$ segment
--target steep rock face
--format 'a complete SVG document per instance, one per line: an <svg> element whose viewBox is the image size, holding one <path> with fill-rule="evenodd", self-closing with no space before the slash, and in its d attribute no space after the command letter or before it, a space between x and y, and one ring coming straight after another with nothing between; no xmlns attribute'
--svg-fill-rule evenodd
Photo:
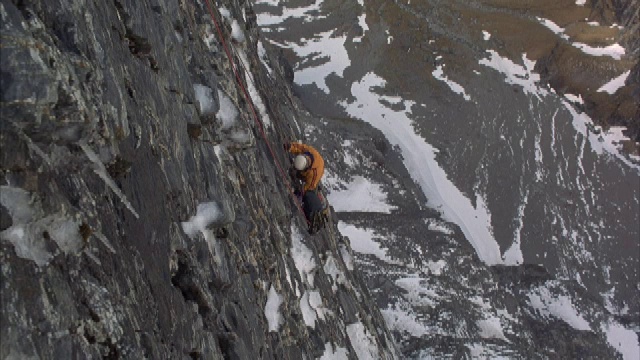
<svg viewBox="0 0 640 360"><path fill-rule="evenodd" d="M288 160L280 145L300 135L296 118L308 116L301 112L285 80L292 72L270 52L262 52L251 6L243 0L212 4L205 1L87 2L34 1L1 1L2 30L1 215L2 301L0 357L75 358L297 358L339 354L353 358L368 351L372 357L393 358L396 350L384 322L349 257L349 249L333 226L313 237L306 234L304 219L291 199L285 176ZM220 43L217 27L223 32L226 43Z"/></svg>

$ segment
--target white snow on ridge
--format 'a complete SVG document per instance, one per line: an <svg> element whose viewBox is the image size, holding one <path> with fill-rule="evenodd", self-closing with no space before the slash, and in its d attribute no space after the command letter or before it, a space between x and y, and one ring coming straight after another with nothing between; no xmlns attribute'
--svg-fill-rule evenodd
<svg viewBox="0 0 640 360"><path fill-rule="evenodd" d="M320 19L327 17L323 15L319 16L320 10L324 0L318 0L306 7L290 8L282 8L282 15L261 14L257 14L257 23L262 27L281 24L291 18L302 19L304 23L308 23ZM275 7L281 6L281 2L277 0L257 0L254 4L264 4L271 5Z"/></svg>
<svg viewBox="0 0 640 360"><path fill-rule="evenodd" d="M535 62L528 59L525 54L522 55L523 65L522 66L515 63L509 59L501 56L494 50L487 50L490 55L488 59L481 59L478 63L494 69L506 76L505 81L509 84L517 85L521 86L524 92L535 96L539 98L543 95L549 94L547 93L549 92L537 86L537 84L540 80L540 75L534 72Z"/></svg>
<svg viewBox="0 0 640 360"><path fill-rule="evenodd" d="M257 49L259 56L259 58L261 62L271 77L273 74L273 69L269 66L268 61L267 63L268 57L266 51L266 50L262 41L258 41Z"/></svg>
<svg viewBox="0 0 640 360"><path fill-rule="evenodd" d="M529 302L532 307L539 311L542 316L547 317L551 316L564 321L577 330L592 330L590 325L581 314L579 314L572 302L571 298L565 295L552 294L550 290L544 287L540 287L528 293Z"/></svg>
<svg viewBox="0 0 640 360"><path fill-rule="evenodd" d="M570 39L569 38L564 32L565 30L554 22L548 19L537 17L537 19L542 25L546 27L553 32L558 35L562 38L566 40Z"/></svg>
<svg viewBox="0 0 640 360"><path fill-rule="evenodd" d="M467 95L465 89L459 84L447 78L444 74L443 69L444 65L438 65L436 69L431 73L435 78L446 83L453 92L460 95L467 101L471 101L470 95Z"/></svg>
<svg viewBox="0 0 640 360"><path fill-rule="evenodd" d="M286 46L290 48L301 58L306 59L295 69L294 78L294 82L299 85L307 85L314 84L327 94L329 93L329 89L326 83L326 79L329 75L334 74L338 76L342 76L345 70L351 63L344 45L346 41L346 36L333 37L334 30L318 34L318 37L310 40L304 39L301 45L291 44ZM305 67L305 62L321 60L321 64L313 66Z"/></svg>
<svg viewBox="0 0 640 360"><path fill-rule="evenodd" d="M347 326L347 334L356 354L357 358L361 360L378 359L379 355L377 344L375 340L360 321Z"/></svg>
<svg viewBox="0 0 640 360"><path fill-rule="evenodd" d="M431 307L435 307L441 297L435 290L430 287L425 279L413 274L412 276L402 278L395 280L395 284L404 290L403 298L407 300L413 307L417 306L422 307L426 306Z"/></svg>
<svg viewBox="0 0 640 360"><path fill-rule="evenodd" d="M338 284L342 284L346 286L346 287L350 287L350 284L344 273L341 269L336 259L333 256L329 255L328 256L323 267L325 273L331 277L332 281L332 289L334 293L338 290Z"/></svg>
<svg viewBox="0 0 640 360"><path fill-rule="evenodd" d="M426 225L427 225L429 230L441 232L448 235L452 235L456 232L452 229L451 229L450 225L445 222L434 219L425 219L424 221Z"/></svg>
<svg viewBox="0 0 640 360"><path fill-rule="evenodd" d="M572 102L580 104L584 104L584 102L581 95L576 95L569 93L565 93L564 96L566 99Z"/></svg>
<svg viewBox="0 0 640 360"><path fill-rule="evenodd" d="M376 236L374 230L362 228L340 221L338 223L338 229L342 235L349 237L352 250L356 253L373 255L384 262L391 264L400 264L388 256L385 249L381 248L379 244L374 239Z"/></svg>
<svg viewBox="0 0 640 360"><path fill-rule="evenodd" d="M369 123L383 132L391 144L400 148L405 165L412 177L420 186L430 202L430 206L441 211L445 220L458 224L478 254L481 260L490 265L503 263L498 243L492 235L491 218L482 198L477 196L477 207L473 206L470 200L462 194L448 178L446 173L435 160L436 150L414 131L412 121L409 117L411 111L398 112L390 109L383 105L379 100L392 101L398 100L381 96L372 91L377 87L382 87L386 84L385 80L372 73L367 73L360 82L356 82L352 85L351 92L356 99L352 104L345 101L341 104L350 115ZM409 110L414 103L406 100L405 108Z"/></svg>
<svg viewBox="0 0 640 360"><path fill-rule="evenodd" d="M563 100L564 107L571 113L573 120L573 126L578 132L588 137L592 150L598 154L602 154L605 151L616 157L629 166L640 170L640 165L634 163L620 153L621 141L630 140L621 133L625 129L621 127L612 127L604 133L601 127L593 125L593 121L584 113L580 113L568 102ZM481 59L479 63L494 69L505 75L507 83L521 86L524 92L535 96L538 98L551 94L548 90L538 87L537 83L540 79L540 75L533 72L535 62L531 61L526 58L526 54L523 54L524 67L519 65L506 58L502 57L494 50L488 50L490 55L489 59ZM574 102L582 103L582 98L569 94L565 94L565 98ZM600 131L597 135L593 130Z"/></svg>
<svg viewBox="0 0 640 360"><path fill-rule="evenodd" d="M366 22L366 12L364 8L362 14L358 16L358 23L360 27L361 27L363 32L362 36L358 37L356 37L352 40L355 42L361 42L363 37L369 29L369 28ZM360 4L363 8L365 5L364 0L357 0L359 5Z"/></svg>
<svg viewBox="0 0 640 360"><path fill-rule="evenodd" d="M314 328L317 320L317 314L311 306L309 302L309 293L310 292L306 291L301 297L299 303L302 314L303 319L305 323L308 327Z"/></svg>
<svg viewBox="0 0 640 360"><path fill-rule="evenodd" d="M593 121L587 114L579 112L568 102L563 101L565 108L569 111L572 116L573 120L572 124L576 131L588 138L591 149L598 154L606 152L617 158L630 167L640 171L640 164L632 162L621 153L621 142L631 140L622 133L625 127L618 127L612 126L605 132L602 127L593 125ZM637 162L640 159L632 156Z"/></svg>
<svg viewBox="0 0 640 360"><path fill-rule="evenodd" d="M611 322L600 326L607 336L607 340L611 346L617 350L622 355L624 360L635 360L640 359L640 344L638 340L638 337L634 331L628 329L616 322Z"/></svg>
<svg viewBox="0 0 640 360"><path fill-rule="evenodd" d="M625 56L625 49L620 45L616 43L602 48L600 47L593 47L584 43L574 42L576 43L570 42L571 45L581 50L583 53L594 56L609 56L619 61L624 54ZM559 36L563 39L568 41L569 37L564 33L565 29L559 26L552 21L551 20L538 17L537 20L543 25Z"/></svg>
<svg viewBox="0 0 640 360"><path fill-rule="evenodd" d="M330 93L324 79L331 74L342 76L344 71L351 63L344 45L348 36L334 36L336 29L318 34L312 39L301 39L299 44L289 43L277 45L281 47L292 49L303 60L294 71L294 83L301 85L315 84L326 93ZM303 19L304 23L327 17L319 14L324 0L318 0L309 6L292 9L284 7L282 16L258 14L257 21L260 27L265 28L274 25L280 25L290 18ZM359 23L365 32L368 28L363 15L359 19ZM280 2L266 1L259 1L255 4L267 4L280 6ZM307 62L319 62L319 65L306 66Z"/></svg>
<svg viewBox="0 0 640 360"><path fill-rule="evenodd" d="M325 350L322 356L318 360L348 360L348 353L346 348L342 347L335 347L329 342L325 344Z"/></svg>
<svg viewBox="0 0 640 360"><path fill-rule="evenodd" d="M586 54L596 56L608 56L613 58L619 61L625 54L625 49L620 45L616 43L603 48L599 47L592 47L586 44L582 43L572 43L573 46L581 50Z"/></svg>
<svg viewBox="0 0 640 360"><path fill-rule="evenodd" d="M476 322L480 330L480 337L488 339L498 339L508 341L504 334L504 333L499 317L491 316L487 318Z"/></svg>
<svg viewBox="0 0 640 360"><path fill-rule="evenodd" d="M357 176L347 185L347 189L343 190L333 190L327 196L330 204L333 206L336 212L372 212L389 213L397 208L387 203L386 195L382 190L381 185L373 183L367 178L361 176Z"/></svg>
<svg viewBox="0 0 640 360"><path fill-rule="evenodd" d="M597 91L600 92L606 92L610 94L614 94L617 90L625 85L626 80L630 74L630 69L619 76L613 79L599 88Z"/></svg>
<svg viewBox="0 0 640 360"><path fill-rule="evenodd" d="M393 330L409 334L415 337L421 337L430 333L432 329L430 329L428 325L422 323L413 309L408 303L398 303L390 306L385 309L381 309L382 314L388 327Z"/></svg>

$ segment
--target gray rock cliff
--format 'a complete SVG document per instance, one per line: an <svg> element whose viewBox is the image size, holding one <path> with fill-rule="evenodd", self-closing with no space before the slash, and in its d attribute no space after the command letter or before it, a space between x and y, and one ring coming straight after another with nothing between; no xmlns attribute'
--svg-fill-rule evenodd
<svg viewBox="0 0 640 360"><path fill-rule="evenodd" d="M0 161L0 242L2 302L0 359L34 358L55 359L87 358L300 359L341 354L353 359L366 353L372 358L396 358L393 339L349 254L350 249L333 224L315 236L306 235L306 223L292 200L285 174L290 162L280 144L300 137L298 121L308 116L288 87L293 74L281 57L261 43L250 2L242 0L216 2L198 1L2 1Z"/></svg>

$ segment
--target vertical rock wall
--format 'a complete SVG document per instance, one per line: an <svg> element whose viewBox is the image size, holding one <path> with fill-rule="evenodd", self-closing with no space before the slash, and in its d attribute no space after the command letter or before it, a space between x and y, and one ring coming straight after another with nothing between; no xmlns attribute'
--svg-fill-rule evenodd
<svg viewBox="0 0 640 360"><path fill-rule="evenodd" d="M206 1L4 1L0 5L2 24L2 106L0 168L0 249L2 281L1 358L281 358L297 359L342 354L354 359L369 350L371 357L393 358L395 351L383 319L349 260L349 250L333 227L313 237L305 234L303 218L292 201L284 176L289 160L279 144L298 137L296 118L304 117L284 78L291 72L274 52L262 52L252 7L245 1L212 2L210 14ZM211 14L226 38L226 49L220 41ZM250 102L261 122L257 123Z"/></svg>

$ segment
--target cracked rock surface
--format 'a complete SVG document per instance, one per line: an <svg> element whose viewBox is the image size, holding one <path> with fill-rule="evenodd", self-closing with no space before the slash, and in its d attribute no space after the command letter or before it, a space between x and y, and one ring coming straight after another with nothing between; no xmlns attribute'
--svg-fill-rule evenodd
<svg viewBox="0 0 640 360"><path fill-rule="evenodd" d="M354 359L364 338L373 357L395 358L395 348L391 336L357 269L350 262L349 249L333 225L312 237L305 233L306 224L291 199L284 176L289 160L279 144L300 137L298 119L308 118L289 88L292 71L273 48L260 55L255 15L248 1L225 1L214 4L213 14L228 42L222 45L205 1L1 1L0 8L2 23L2 120L0 124L0 239L2 303L0 358L179 358L236 359L261 358L297 359L341 352ZM305 265L296 256L301 248L307 256ZM225 117L224 112L234 108L237 116ZM276 314L266 310L276 300Z"/></svg>

